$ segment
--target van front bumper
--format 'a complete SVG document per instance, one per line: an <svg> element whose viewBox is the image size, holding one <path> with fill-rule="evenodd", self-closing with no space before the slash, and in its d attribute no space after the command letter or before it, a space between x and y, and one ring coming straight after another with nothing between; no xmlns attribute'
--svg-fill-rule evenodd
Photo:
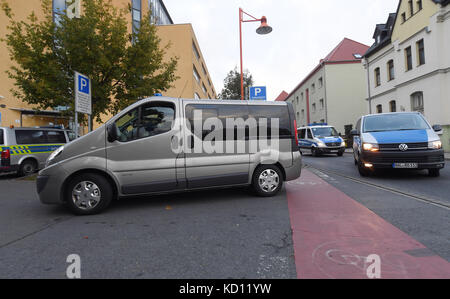
<svg viewBox="0 0 450 299"><path fill-rule="evenodd" d="M60 204L63 202L62 197L62 188L64 181L61 177L55 176L40 175L36 178L36 188L39 199L43 204Z"/></svg>
<svg viewBox="0 0 450 299"><path fill-rule="evenodd" d="M393 168L394 163L414 163L418 165L417 169L441 169L445 167L445 159L443 150L423 150L419 151L411 151L407 152L393 151L367 152L363 152L360 158L363 163L368 163L372 164L374 168Z"/></svg>

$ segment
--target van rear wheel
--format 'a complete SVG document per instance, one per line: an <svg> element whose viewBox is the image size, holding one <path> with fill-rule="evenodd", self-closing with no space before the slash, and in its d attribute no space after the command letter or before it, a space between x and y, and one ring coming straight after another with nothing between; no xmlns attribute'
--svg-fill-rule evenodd
<svg viewBox="0 0 450 299"><path fill-rule="evenodd" d="M112 187L106 178L100 175L91 173L85 173L87 174L82 174L75 177L70 181L67 187L65 197L66 203L69 209L76 215L91 215L98 214L106 209L110 204L113 198L113 194Z"/></svg>
<svg viewBox="0 0 450 299"><path fill-rule="evenodd" d="M26 160L20 165L19 174L21 176L28 176L34 174L37 170L37 163L33 160L30 159Z"/></svg>
<svg viewBox="0 0 450 299"><path fill-rule="evenodd" d="M283 177L281 171L277 166L273 165L264 165L257 168L254 173L252 182L252 186L257 195L264 197L271 197L276 195L281 189L283 185Z"/></svg>

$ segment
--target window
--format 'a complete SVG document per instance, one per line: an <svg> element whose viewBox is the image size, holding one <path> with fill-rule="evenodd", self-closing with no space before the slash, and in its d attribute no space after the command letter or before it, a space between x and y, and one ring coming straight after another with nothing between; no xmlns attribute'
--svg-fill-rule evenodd
<svg viewBox="0 0 450 299"><path fill-rule="evenodd" d="M168 132L172 129L175 117L175 109L171 103L148 103L129 112L116 121L116 125L118 130L118 140L121 142L126 142L154 136Z"/></svg>
<svg viewBox="0 0 450 299"><path fill-rule="evenodd" d="M66 8L66 0L53 0L53 20L56 25L59 25L61 21L62 17L65 13Z"/></svg>
<svg viewBox="0 0 450 299"><path fill-rule="evenodd" d="M207 72L205 67L203 63L202 64L202 69L204 74L207 75Z"/></svg>
<svg viewBox="0 0 450 299"><path fill-rule="evenodd" d="M323 77L319 78L318 83L319 81L319 88L322 88L323 86L323 78L321 78Z"/></svg>
<svg viewBox="0 0 450 299"><path fill-rule="evenodd" d="M417 6L419 11L422 10L423 6L422 0L417 0Z"/></svg>
<svg viewBox="0 0 450 299"><path fill-rule="evenodd" d="M313 103L312 106L313 113L315 113L317 109L316 107L316 103Z"/></svg>
<svg viewBox="0 0 450 299"><path fill-rule="evenodd" d="M66 143L66 138L64 132L60 131L47 131L47 142L49 143L62 144Z"/></svg>
<svg viewBox="0 0 450 299"><path fill-rule="evenodd" d="M137 34L140 28L141 18L141 10L142 12L141 4L141 0L132 0L132 10L133 34Z"/></svg>
<svg viewBox="0 0 450 299"><path fill-rule="evenodd" d="M406 13L403 13L401 14L402 18L402 23L406 22Z"/></svg>
<svg viewBox="0 0 450 299"><path fill-rule="evenodd" d="M299 139L305 139L306 135L306 129L301 129L299 132Z"/></svg>
<svg viewBox="0 0 450 299"><path fill-rule="evenodd" d="M374 72L375 72L375 86L377 87L381 85L381 79L380 72L380 68L376 68Z"/></svg>
<svg viewBox="0 0 450 299"><path fill-rule="evenodd" d="M394 100L395 101L390 101L389 105L390 109L390 112L397 112L396 105L396 101Z"/></svg>
<svg viewBox="0 0 450 299"><path fill-rule="evenodd" d="M424 101L423 92L417 92L411 95L411 110L414 111L422 113L424 113Z"/></svg>
<svg viewBox="0 0 450 299"><path fill-rule="evenodd" d="M304 93L302 91L301 96L301 100L303 103L304 97Z"/></svg>
<svg viewBox="0 0 450 299"><path fill-rule="evenodd" d="M194 93L194 99L196 100L200 100L201 98L199 94L198 93Z"/></svg>
<svg viewBox="0 0 450 299"><path fill-rule="evenodd" d="M312 133L310 129L307 129L307 138L309 139L313 139Z"/></svg>
<svg viewBox="0 0 450 299"><path fill-rule="evenodd" d="M409 47L405 49L405 55L406 67L406 71L412 70L413 66L412 65L412 52L411 47Z"/></svg>
<svg viewBox="0 0 450 299"><path fill-rule="evenodd" d="M16 137L16 141L18 145L29 144L44 144L48 143L46 135L44 131L38 130L17 130L15 131Z"/></svg>
<svg viewBox="0 0 450 299"><path fill-rule="evenodd" d="M260 119L263 118L267 119L267 136L270 137L271 135L271 119L279 119L279 134L280 138L292 138L293 134L291 131L291 126L288 117L285 116L289 114L286 106L249 106L249 113L250 117L255 118L258 123L260 123Z"/></svg>
<svg viewBox="0 0 450 299"><path fill-rule="evenodd" d="M195 46L195 42L192 43L193 51L198 61L199 59L200 61L200 55L196 45Z"/></svg>
<svg viewBox="0 0 450 299"><path fill-rule="evenodd" d="M202 89L205 95L206 93L207 95L207 91L205 86L202 82Z"/></svg>
<svg viewBox="0 0 450 299"><path fill-rule="evenodd" d="M324 108L324 99L321 99L319 102L320 109L323 110ZM324 123L323 121L322 123Z"/></svg>
<svg viewBox="0 0 450 299"><path fill-rule="evenodd" d="M377 105L376 108L378 114L379 114L383 113L382 106L383 105Z"/></svg>
<svg viewBox="0 0 450 299"><path fill-rule="evenodd" d="M418 66L426 64L425 63L425 57L424 40L422 39L416 43L417 53Z"/></svg>
<svg viewBox="0 0 450 299"><path fill-rule="evenodd" d="M388 81L394 80L395 79L395 75L394 62L395 61L392 60L388 61L387 65L388 71Z"/></svg>
<svg viewBox="0 0 450 299"><path fill-rule="evenodd" d="M0 145L3 145L4 143L4 136L3 129L0 129Z"/></svg>
<svg viewBox="0 0 450 299"><path fill-rule="evenodd" d="M139 127L139 138L145 138L154 136L166 133L172 130L173 125L175 117L175 111L172 104L168 103L162 103L158 104L150 103L145 105L141 107L142 112L141 123Z"/></svg>
<svg viewBox="0 0 450 299"><path fill-rule="evenodd" d="M305 117L305 111L303 108L301 111L301 116L303 120Z"/></svg>
<svg viewBox="0 0 450 299"><path fill-rule="evenodd" d="M160 2L160 0L149 0L149 9L150 7L152 13L151 17L151 21L153 24L160 25L165 25L172 24L172 22L168 14L165 10L163 6Z"/></svg>
<svg viewBox="0 0 450 299"><path fill-rule="evenodd" d="M312 84L311 88L311 92L314 93L315 93L315 84Z"/></svg>
<svg viewBox="0 0 450 299"><path fill-rule="evenodd" d="M409 8L409 12L410 16L413 16L414 13L413 0L409 0L408 3Z"/></svg>
<svg viewBox="0 0 450 299"><path fill-rule="evenodd" d="M195 67L194 65L193 70L193 75L197 82L200 83L200 76L196 68Z"/></svg>

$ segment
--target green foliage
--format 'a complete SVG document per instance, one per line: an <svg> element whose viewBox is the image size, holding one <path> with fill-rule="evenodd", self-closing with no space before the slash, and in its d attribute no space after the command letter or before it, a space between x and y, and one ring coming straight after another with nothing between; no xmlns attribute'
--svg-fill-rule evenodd
<svg viewBox="0 0 450 299"><path fill-rule="evenodd" d="M241 82L240 71L239 73L236 67L235 69L230 71L224 81L224 87L221 93L219 94L219 98L225 100L241 100ZM251 74L246 70L243 75L244 79L244 91L248 87L253 86L253 78Z"/></svg>
<svg viewBox="0 0 450 299"><path fill-rule="evenodd" d="M45 18L38 20L33 12L25 21L17 21L7 3L3 0L1 8L10 21L8 28L9 32L4 40L8 47L11 58L17 64L8 71L9 77L15 80L14 96L41 109L53 108L59 106L68 106L72 108L66 113L73 113L74 103L74 72L77 71L89 77L92 81L93 118L100 122L100 115L109 112L114 114L140 99L151 96L156 93L166 91L177 78L175 74L178 58L173 57L164 62L164 54L169 45L160 48L160 40L156 34L156 27L150 23L150 15L143 16L139 33L131 35L128 31L129 8L119 9L114 7L111 0L83 0L82 17L71 19L62 14L58 25L53 21L52 0L41 0Z"/></svg>

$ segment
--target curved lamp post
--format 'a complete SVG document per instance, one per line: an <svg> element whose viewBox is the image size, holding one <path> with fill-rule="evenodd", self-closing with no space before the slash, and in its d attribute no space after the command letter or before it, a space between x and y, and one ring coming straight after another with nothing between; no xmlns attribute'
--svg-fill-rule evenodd
<svg viewBox="0 0 450 299"><path fill-rule="evenodd" d="M243 70L243 60L242 39L242 23L253 22L261 22L260 26L256 31L257 34L264 35L271 33L273 29L267 23L267 19L264 15L261 19L258 19L243 11L242 8L239 8L239 16L240 38L240 57L241 79L241 100L244 100L244 91ZM245 15L252 18L248 20L244 20L244 15Z"/></svg>

